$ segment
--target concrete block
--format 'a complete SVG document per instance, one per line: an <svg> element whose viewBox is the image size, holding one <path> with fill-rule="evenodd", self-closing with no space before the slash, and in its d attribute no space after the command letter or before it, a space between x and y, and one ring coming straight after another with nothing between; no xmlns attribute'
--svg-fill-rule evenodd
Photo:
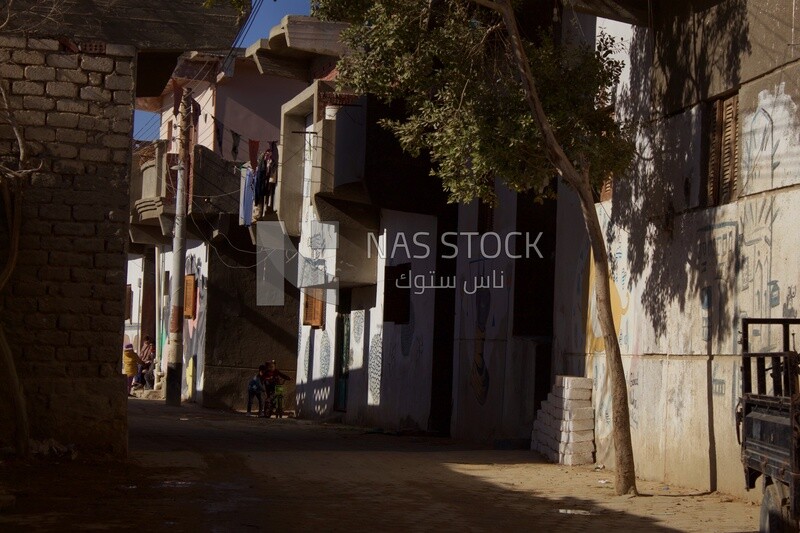
<svg viewBox="0 0 800 533"><path fill-rule="evenodd" d="M134 57L136 54L136 48L130 45L110 44L110 43L106 45L106 50L105 52L107 56L128 57Z"/></svg>
<svg viewBox="0 0 800 533"><path fill-rule="evenodd" d="M61 112L81 113L84 114L88 112L88 102L67 100L58 100L56 103L56 109Z"/></svg>
<svg viewBox="0 0 800 533"><path fill-rule="evenodd" d="M591 389L567 388L556 386L553 390L554 394L558 397L566 399L579 400L590 400L592 393Z"/></svg>
<svg viewBox="0 0 800 533"><path fill-rule="evenodd" d="M52 81L47 83L47 89L46 91L48 95L52 96L68 98L75 98L77 95L77 87L74 83L64 82Z"/></svg>
<svg viewBox="0 0 800 533"><path fill-rule="evenodd" d="M79 119L79 115L74 113L57 112L55 113L49 113L47 117L47 124L51 126L66 128L73 128L77 127Z"/></svg>
<svg viewBox="0 0 800 533"><path fill-rule="evenodd" d="M55 141L55 130L50 128L40 127L27 127L24 131L25 138L29 141L51 142Z"/></svg>
<svg viewBox="0 0 800 533"><path fill-rule="evenodd" d="M584 407L571 410L567 414L566 420L594 420L594 409L591 407Z"/></svg>
<svg viewBox="0 0 800 533"><path fill-rule="evenodd" d="M591 390L593 386L593 380L590 378L571 376L557 375L556 377L555 386L560 387L578 389L587 389Z"/></svg>
<svg viewBox="0 0 800 533"><path fill-rule="evenodd" d="M54 51L58 51L60 47L58 41L53 39L48 39L30 38L28 41L28 48L35 50Z"/></svg>
<svg viewBox="0 0 800 533"><path fill-rule="evenodd" d="M59 142L67 142L79 144L85 144L87 141L87 135L85 131L74 130L70 129L57 129L56 133L56 137Z"/></svg>
<svg viewBox="0 0 800 533"><path fill-rule="evenodd" d="M27 110L15 112L15 117L20 125L29 126L45 126L45 113L41 111Z"/></svg>
<svg viewBox="0 0 800 533"><path fill-rule="evenodd" d="M27 95L23 97L23 108L26 109L46 111L52 110L56 105L54 100L50 98L39 96Z"/></svg>
<svg viewBox="0 0 800 533"><path fill-rule="evenodd" d="M113 90L119 90L132 91L134 85L132 76L126 76L111 74L105 77L105 88Z"/></svg>
<svg viewBox="0 0 800 533"><path fill-rule="evenodd" d="M110 157L110 151L106 148L90 148L86 147L80 149L80 159L87 161L96 161L100 162L104 161L108 161Z"/></svg>
<svg viewBox="0 0 800 533"><path fill-rule="evenodd" d="M56 73L56 80L58 81L69 82L78 84L83 85L88 82L88 78L87 74L82 72L78 70L68 69L59 69Z"/></svg>
<svg viewBox="0 0 800 533"><path fill-rule="evenodd" d="M577 431L565 432L561 433L560 438L561 442L579 442L594 441L594 430L587 430L585 431Z"/></svg>
<svg viewBox="0 0 800 533"><path fill-rule="evenodd" d="M579 442L559 443L558 450L559 454L590 454L595 451L594 441L585 441L583 442Z"/></svg>
<svg viewBox="0 0 800 533"><path fill-rule="evenodd" d="M25 67L25 78L34 81L51 81L55 80L56 73L55 68L46 66L33 65Z"/></svg>
<svg viewBox="0 0 800 533"><path fill-rule="evenodd" d="M570 411L574 409L585 408L591 408L592 404L590 400L572 400L560 398L556 396L552 396L551 402L555 408ZM548 400L552 394L554 393L549 393Z"/></svg>
<svg viewBox="0 0 800 533"><path fill-rule="evenodd" d="M44 64L45 60L45 57L43 53L39 51L23 50L15 50L12 54L12 61L17 64L36 65Z"/></svg>
<svg viewBox="0 0 800 533"><path fill-rule="evenodd" d="M563 454L559 456L559 463L570 466L588 464L594 464L594 456L590 452L585 454Z"/></svg>
<svg viewBox="0 0 800 533"><path fill-rule="evenodd" d="M54 54L48 54L46 58L46 64L49 66L66 69L77 69L79 56L76 54L71 54L58 53Z"/></svg>
<svg viewBox="0 0 800 533"><path fill-rule="evenodd" d="M560 432L570 432L579 431L594 430L594 419L589 419L587 420L563 420L555 426Z"/></svg>
<svg viewBox="0 0 800 533"><path fill-rule="evenodd" d="M45 91L44 85L41 83L30 81L14 81L12 84L12 93L19 95L43 95Z"/></svg>
<svg viewBox="0 0 800 533"><path fill-rule="evenodd" d="M114 60L107 57L95 57L87 56L82 58L81 63L81 68L86 71L109 73L114 70Z"/></svg>
<svg viewBox="0 0 800 533"><path fill-rule="evenodd" d="M11 64L5 63L7 64L0 64L0 76L6 79L22 79L24 74L23 68L19 65Z"/></svg>
<svg viewBox="0 0 800 533"><path fill-rule="evenodd" d="M94 101L103 102L110 102L112 97L111 91L107 90L97 87L83 87L80 92L80 96L82 100Z"/></svg>
<svg viewBox="0 0 800 533"><path fill-rule="evenodd" d="M25 48L26 44L26 40L24 36L0 35L0 47L17 48Z"/></svg>

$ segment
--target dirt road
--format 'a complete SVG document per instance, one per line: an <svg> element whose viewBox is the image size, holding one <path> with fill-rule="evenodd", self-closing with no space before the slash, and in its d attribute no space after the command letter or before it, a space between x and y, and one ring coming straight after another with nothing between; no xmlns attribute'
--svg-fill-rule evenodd
<svg viewBox="0 0 800 533"><path fill-rule="evenodd" d="M16 507L0 515L0 530L119 530L236 532L245 531L379 531L403 529L413 531L651 531L743 532L757 530L758 507L717 494L692 495L692 491L641 481L639 487L647 496L632 498L615 496L611 487L612 473L585 467L565 467L543 463L532 452L489 450L443 439L375 434L361 429L291 420L258 419L193 407L169 408L159 402L133 399L130 404L130 462L126 464L88 464L78 461L20 463L4 462L0 468L3 483L17 496Z"/></svg>

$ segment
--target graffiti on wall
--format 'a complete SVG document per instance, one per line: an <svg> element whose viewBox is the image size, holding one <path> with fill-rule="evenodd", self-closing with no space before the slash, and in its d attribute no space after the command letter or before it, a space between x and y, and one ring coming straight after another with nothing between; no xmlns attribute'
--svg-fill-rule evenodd
<svg viewBox="0 0 800 533"><path fill-rule="evenodd" d="M781 282L774 277L773 261L774 223L779 213L775 205L775 197L769 197L748 202L740 207L741 239L738 297L739 317L749 317L770 318L783 311L781 297ZM779 338L773 335L770 327L760 328L756 327L751 331L753 348L759 350L771 350L776 348Z"/></svg>
<svg viewBox="0 0 800 533"><path fill-rule="evenodd" d="M785 91L785 81L775 85L774 90L763 90L759 92L755 111L745 116L742 122L742 173L743 177L742 192L748 194L785 186L798 182L797 173L790 168L781 166L783 160L796 160L800 146L798 142L797 106Z"/></svg>
<svg viewBox="0 0 800 533"><path fill-rule="evenodd" d="M380 405L382 365L383 363L382 356L382 334L376 333L371 339L369 348L368 375L368 405Z"/></svg>
<svg viewBox="0 0 800 533"><path fill-rule="evenodd" d="M329 336L327 331L323 331L322 333L320 345L320 377L324 378L329 376L331 357L331 345Z"/></svg>
<svg viewBox="0 0 800 533"><path fill-rule="evenodd" d="M622 233L609 247L609 255L612 265L609 275L612 314L621 350L625 352L630 346L631 339L628 312L631 298L630 275L628 269L627 246L627 234ZM587 259L589 298L589 312L586 316L585 338L586 342L585 352L589 354L605 353L605 348L602 330L596 311L595 272L593 255L590 251ZM600 205L598 210L601 226L606 227L612 223L604 207Z"/></svg>

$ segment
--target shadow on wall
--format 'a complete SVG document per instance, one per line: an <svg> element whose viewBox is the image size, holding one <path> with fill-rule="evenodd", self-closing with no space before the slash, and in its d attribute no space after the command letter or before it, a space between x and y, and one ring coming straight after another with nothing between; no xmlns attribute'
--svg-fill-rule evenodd
<svg viewBox="0 0 800 533"><path fill-rule="evenodd" d="M723 318L735 315L735 285L739 259L734 242L739 238L735 220L726 219L724 209L705 209L708 150L708 103L684 109L685 104L705 100L713 90L712 79L730 88L737 88L740 80L740 57L751 50L745 0L732 0L714 5L706 11L692 14L689 2L676 3L662 21L656 35L644 28L636 28L630 46L630 84L619 98L618 111L638 126L637 153L629 179L615 180L612 209L607 237L612 244L620 230L628 234L627 258L631 284L642 284L641 302L657 337L678 334L668 331L668 315L676 303L682 313L688 305L704 308L704 336L709 354L714 344L731 338L734 322ZM652 109L659 108L670 113L682 111L672 116L654 115Z"/></svg>

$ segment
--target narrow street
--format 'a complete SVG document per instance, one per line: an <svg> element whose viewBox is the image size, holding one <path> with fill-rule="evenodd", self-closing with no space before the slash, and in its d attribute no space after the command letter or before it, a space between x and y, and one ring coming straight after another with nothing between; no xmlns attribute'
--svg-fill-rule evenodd
<svg viewBox="0 0 800 533"><path fill-rule="evenodd" d="M756 531L759 507L718 494L696 495L689 491L654 483L639 482L645 497L615 497L610 482L614 473L586 467L567 467L542 463L532 452L481 449L446 439L388 435L357 428L311 423L294 419L266 420L194 407L168 408L158 401L134 400L130 402L130 461L126 464L86 464L79 461L38 461L31 465L3 463L3 481L17 497L17 505L0 516L0 531L63 531L104 529L164 531L355 531L370 530L541 531L546 528L562 531L612 530L617 531Z"/></svg>

